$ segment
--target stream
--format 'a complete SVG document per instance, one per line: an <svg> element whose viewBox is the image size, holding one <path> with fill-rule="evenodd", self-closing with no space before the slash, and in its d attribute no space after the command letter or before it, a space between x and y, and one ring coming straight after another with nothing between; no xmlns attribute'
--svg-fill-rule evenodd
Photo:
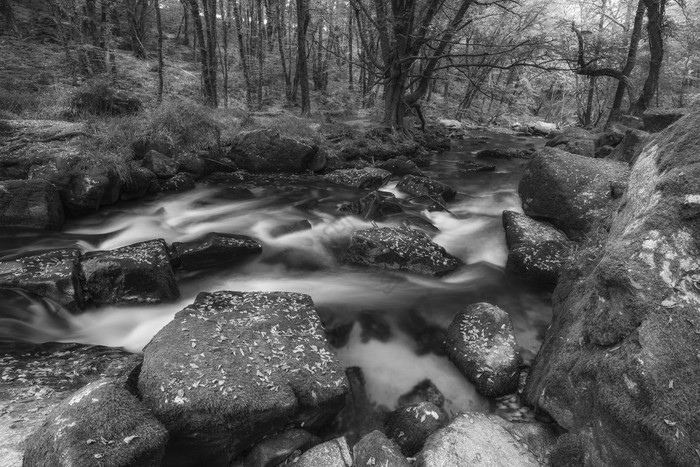
<svg viewBox="0 0 700 467"><path fill-rule="evenodd" d="M343 365L363 368L370 400L390 409L396 406L397 398L427 377L444 393L448 412L493 411L493 404L478 393L441 351L444 332L455 314L471 303L486 301L505 309L511 317L524 361L532 361L551 318L550 293L503 271L508 256L500 214L506 209L522 212L517 190L525 159L478 161L497 166L494 172L460 173L456 162L473 159L476 152L485 148L543 146L544 140L473 131L471 138L453 142L452 151L434 155L431 166L423 168L424 173L454 187L459 195L447 205L449 212L429 212L423 205L397 190L395 180L380 189L400 197L406 212L375 223L380 226L408 225L425 228L436 227L433 239L466 265L440 279L393 271L374 270L345 264L340 260L354 230L373 227L373 223L337 211L338 204L363 197L366 191L321 182L280 184L243 189L221 185L201 185L189 192L156 196L107 208L92 216L69 220L63 232L38 236L29 232L0 232L0 260L41 251L76 246L85 251L111 249L158 237L170 242L192 240L208 232L234 233L252 236L263 246L263 254L229 267L191 273L177 272L182 297L175 304L105 307L76 315L50 315L40 303L27 307L28 314L17 324L0 298L0 303L0 338L37 342L57 341L107 345L139 353L152 337L200 292L222 290L251 291L289 291L309 294L313 299L337 357ZM277 237L270 234L274 228L302 220L309 220L314 228Z"/></svg>

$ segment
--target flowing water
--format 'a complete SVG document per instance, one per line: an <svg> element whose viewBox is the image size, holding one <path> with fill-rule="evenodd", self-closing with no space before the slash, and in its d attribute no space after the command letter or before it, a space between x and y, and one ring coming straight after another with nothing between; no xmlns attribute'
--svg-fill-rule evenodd
<svg viewBox="0 0 700 467"><path fill-rule="evenodd" d="M178 273L182 299L172 304L100 308L76 316L58 311L48 315L46 303L25 301L23 318L12 315L10 305L0 297L0 339L9 337L31 342L60 341L107 345L139 352L162 326L203 291L227 290L248 291L287 291L307 293L313 298L338 358L343 365L363 368L371 400L392 409L399 396L427 377L445 394L448 411L490 410L491 404L482 398L442 353L442 338L453 316L471 302L489 301L510 313L524 360L529 360L537 353L544 330L550 322L550 294L503 271L507 256L501 217L503 209L521 211L517 185L523 171L523 159L486 161L497 166L495 172L459 173L456 162L473 159L474 152L483 148L541 146L542 140L479 132L467 140L454 142L452 151L434 156L425 173L457 188L458 196L448 204L449 212L431 211L395 188L395 181L382 188L401 198L407 213L387 218L376 225L410 225L434 231L432 239L466 264L441 280L394 271L381 271L342 264L342 254L354 230L372 227L372 223L337 211L338 204L362 197L367 191L335 186L321 182L279 184L255 187L248 191L222 185L203 185L192 191L115 206L92 216L69 221L64 232L38 237L33 233L0 232L0 256L5 258L74 245L85 251L110 249L153 238L164 238L167 242L188 241L211 231L250 235L263 245L262 255L231 267L194 273ZM276 227L304 219L309 220L314 228L274 238L270 232Z"/></svg>

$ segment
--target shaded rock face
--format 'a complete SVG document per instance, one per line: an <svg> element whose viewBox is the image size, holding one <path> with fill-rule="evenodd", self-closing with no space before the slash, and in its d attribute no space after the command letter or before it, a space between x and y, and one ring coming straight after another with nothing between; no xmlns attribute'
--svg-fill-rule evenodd
<svg viewBox="0 0 700 467"><path fill-rule="evenodd" d="M318 445L303 453L295 462L289 464L298 467L353 467L353 458L345 438L341 437Z"/></svg>
<svg viewBox="0 0 700 467"><path fill-rule="evenodd" d="M167 156L172 157L176 155L177 150L176 146L169 142L164 140L152 140L138 139L132 143L132 150L135 159L139 160L144 158L146 154L152 150Z"/></svg>
<svg viewBox="0 0 700 467"><path fill-rule="evenodd" d="M422 402L417 404L400 407L387 418L387 436L396 443L404 455L410 457L416 454L422 448L425 441L431 434L443 426L447 423L447 419L442 410L431 402Z"/></svg>
<svg viewBox="0 0 700 467"><path fill-rule="evenodd" d="M528 164L518 188L525 214L531 217L548 221L565 232L568 237L575 240L582 238L593 229L603 225L605 220L617 206L626 186L629 170L626 164L575 155L553 148L544 148Z"/></svg>
<svg viewBox="0 0 700 467"><path fill-rule="evenodd" d="M10 180L0 182L0 225L7 227L20 227L47 230L59 230L63 227L64 219L64 213L58 190L52 183L44 180Z"/></svg>
<svg viewBox="0 0 700 467"><path fill-rule="evenodd" d="M324 175L323 179L329 182L359 188L366 188L375 190L384 185L391 176L391 173L385 170L377 168L366 167L362 169L345 169L337 170L329 174Z"/></svg>
<svg viewBox="0 0 700 467"><path fill-rule="evenodd" d="M448 328L445 345L449 358L469 380L473 382L478 392L488 397L498 397L515 392L518 386L520 357L514 335L513 326L507 313L498 307L485 303L478 303L469 306L463 311L457 314Z"/></svg>
<svg viewBox="0 0 700 467"><path fill-rule="evenodd" d="M143 162L143 166L155 174L159 179L167 179L176 175L180 165L170 157L153 150L149 150L144 157Z"/></svg>
<svg viewBox="0 0 700 467"><path fill-rule="evenodd" d="M562 268L568 260L573 243L560 231L548 223L537 221L514 211L504 211L502 215L503 224L506 235L506 241L509 253L506 265L506 269L538 282L555 285Z"/></svg>
<svg viewBox="0 0 700 467"><path fill-rule="evenodd" d="M700 114L695 113L684 118L660 134L642 150L631 172L628 190L613 221L608 239L595 259L581 273L562 276L553 299L554 319L530 374L524 394L528 402L547 412L563 427L579 438L588 465L697 465L700 440L700 400L697 396L700 383L700 322L698 318L700 255L696 240L700 234L700 217L696 214L682 215L684 205L696 201L700 192L700 155L697 136L700 132Z"/></svg>
<svg viewBox="0 0 700 467"><path fill-rule="evenodd" d="M254 447L246 457L242 465L246 467L274 467L282 463L299 450L304 451L320 443L321 439L304 430L298 429L291 429L265 439Z"/></svg>
<svg viewBox="0 0 700 467"><path fill-rule="evenodd" d="M132 160L129 167L129 175L126 180L122 183L120 198L123 200L127 200L139 198L143 196L147 193L155 191L152 187L159 186L156 175L150 170L137 164L141 162L135 163Z"/></svg>
<svg viewBox="0 0 700 467"><path fill-rule="evenodd" d="M81 283L81 273L79 265L80 253L79 249L67 249L54 251L32 256L24 257L9 261L0 262L0 286L7 287L17 287L51 299L70 311L75 312L84 308L84 296Z"/></svg>
<svg viewBox="0 0 700 467"><path fill-rule="evenodd" d="M58 158L45 165L33 168L29 174L29 179L43 179L52 183L58 188L65 212L70 216L77 216L97 211L100 206L112 204L119 199L121 184L115 168L110 166L97 164L81 156L67 156L62 158Z"/></svg>
<svg viewBox="0 0 700 467"><path fill-rule="evenodd" d="M435 276L442 276L454 270L460 265L460 261L447 253L444 248L431 241L427 235L419 231L406 228L384 227L357 231L353 233L346 257L347 262L385 269L394 269Z"/></svg>
<svg viewBox="0 0 700 467"><path fill-rule="evenodd" d="M170 263L170 256L165 242L159 239L134 244L113 250L93 252L86 254L81 264L82 270L85 278L86 290L91 301L97 305L139 303L157 303L173 301L179 297L179 290Z"/></svg>
<svg viewBox="0 0 700 467"><path fill-rule="evenodd" d="M414 465L418 467L445 467L475 465L483 465L503 467L519 466L532 467L544 465L535 455L530 452L527 445L520 441L520 437L513 435L508 428L513 425L497 416L478 413L466 413L459 416L446 427L437 431L427 440Z"/></svg>
<svg viewBox="0 0 700 467"><path fill-rule="evenodd" d="M411 465L403 455L398 445L385 436L381 431L375 430L362 438L353 448L354 459L355 465L360 466L408 467Z"/></svg>
<svg viewBox="0 0 700 467"><path fill-rule="evenodd" d="M593 158L595 155L595 144L597 137L582 128L574 127L570 127L550 138L545 145L548 147L556 147L570 153Z"/></svg>
<svg viewBox="0 0 700 467"><path fill-rule="evenodd" d="M179 169L181 172L185 172L191 175L195 179L199 179L206 173L207 167L207 162L197 154L190 153L178 154L172 159L179 164Z"/></svg>
<svg viewBox="0 0 700 467"><path fill-rule="evenodd" d="M633 129L628 129L620 142L607 157L607 159L627 163L631 165L643 148L646 143L649 139L649 133L641 130Z"/></svg>
<svg viewBox="0 0 700 467"><path fill-rule="evenodd" d="M650 133L656 133L663 130L689 113L689 109L685 108L677 108L675 109L652 109L645 111L642 117L644 130Z"/></svg>
<svg viewBox="0 0 700 467"><path fill-rule="evenodd" d="M228 156L239 168L253 172L273 173L277 172L294 173L300 173L309 170L322 170L325 165L316 160L317 148L287 137L281 136L278 131L270 129L261 129L241 133L234 139Z"/></svg>
<svg viewBox="0 0 700 467"><path fill-rule="evenodd" d="M343 212L348 212L369 220L379 219L391 214L403 213L403 209L394 195L388 192L374 191L362 198L351 203L347 203L340 206L339 210Z"/></svg>
<svg viewBox="0 0 700 467"><path fill-rule="evenodd" d="M174 252L173 265L188 270L196 270L227 265L239 261L248 256L262 253L262 246L251 238L244 235L216 233L209 233L199 239L188 242L176 242L171 245Z"/></svg>
<svg viewBox="0 0 700 467"><path fill-rule="evenodd" d="M160 465L168 438L167 431L140 402L115 380L102 379L87 385L62 402L47 418L42 427L28 438L23 462L24 466L98 465L122 466L127 467Z"/></svg>
<svg viewBox="0 0 700 467"><path fill-rule="evenodd" d="M173 320L162 329L144 349L144 362L138 386L145 402L170 431L172 442L169 456L170 460L210 465L225 465L267 435L294 426L314 430L331 420L343 406L348 383L340 365L328 349L318 316L308 295L281 292L266 293L217 292L200 294L194 303L176 314Z"/></svg>
<svg viewBox="0 0 700 467"><path fill-rule="evenodd" d="M433 198L441 199L445 201L451 201L456 195L456 191L448 185L433 179L426 177L419 177L411 175L405 175L396 186L398 190L417 196L427 196Z"/></svg>

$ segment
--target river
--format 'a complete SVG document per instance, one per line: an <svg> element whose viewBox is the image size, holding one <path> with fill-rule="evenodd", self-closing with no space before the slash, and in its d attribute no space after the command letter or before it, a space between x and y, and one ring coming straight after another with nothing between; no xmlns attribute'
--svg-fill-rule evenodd
<svg viewBox="0 0 700 467"><path fill-rule="evenodd" d="M176 303L152 306L105 307L78 315L62 314L60 321L44 314L41 306L29 306L21 324L9 322L15 318L0 315L0 328L13 330L12 338L30 342L58 341L108 345L139 353L155 333L202 291L230 290L245 291L287 291L307 293L313 298L339 361L346 366L360 366L364 371L369 397L376 403L393 409L399 396L427 377L444 393L449 412L493 410L493 404L481 396L442 353L442 334L455 314L469 304L487 300L510 313L525 362L534 358L551 318L550 293L503 271L508 256L501 221L503 209L521 211L517 188L525 160L480 161L497 166L494 172L459 173L457 161L472 160L475 152L484 148L542 146L544 140L476 131L468 139L455 141L451 151L433 156L432 164L424 169L425 174L452 185L459 193L448 205L449 212L432 212L397 189L394 181L382 188L400 197L407 213L393 216L376 225L432 225L439 230L432 239L466 264L462 268L440 279L388 271L378 271L342 264L342 252L354 230L373 227L373 223L337 212L337 204L362 197L367 191L331 185L324 182L279 184L242 189L220 185L201 185L193 191L119 204L89 216L67 222L64 232L39 236L29 232L0 232L0 255L4 259L37 251L75 246L87 251L115 248L159 237L169 242L188 241L208 232L247 234L262 244L263 253L251 260L226 268L194 273L177 273L182 296ZM273 228L306 218L314 228L274 238L270 233Z"/></svg>

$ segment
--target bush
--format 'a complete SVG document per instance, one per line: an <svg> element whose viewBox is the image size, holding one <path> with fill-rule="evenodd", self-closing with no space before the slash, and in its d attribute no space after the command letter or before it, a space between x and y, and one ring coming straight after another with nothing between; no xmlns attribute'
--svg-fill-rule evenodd
<svg viewBox="0 0 700 467"><path fill-rule="evenodd" d="M0 111L4 114L11 114L18 115L26 111L31 110L37 107L37 97L36 93L25 91L11 91L0 87Z"/></svg>
<svg viewBox="0 0 700 467"><path fill-rule="evenodd" d="M124 91L114 89L108 82L101 80L94 80L83 86L73 94L71 101L71 108L75 114L112 115L126 115L138 113L142 106L141 101L135 96Z"/></svg>
<svg viewBox="0 0 700 467"><path fill-rule="evenodd" d="M166 141L180 148L189 150L210 147L218 147L220 142L221 126L214 116L217 111L191 101L177 100L163 102L157 107L147 112L144 118L140 139L150 141Z"/></svg>

